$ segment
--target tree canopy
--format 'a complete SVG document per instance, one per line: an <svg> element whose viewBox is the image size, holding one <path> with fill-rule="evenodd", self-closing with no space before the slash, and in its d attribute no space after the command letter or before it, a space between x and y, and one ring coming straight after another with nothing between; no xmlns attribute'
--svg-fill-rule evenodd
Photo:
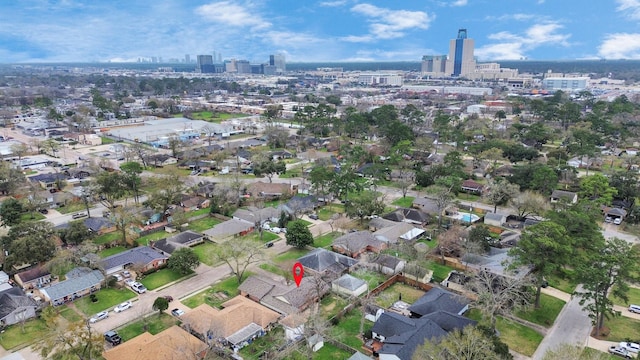
<svg viewBox="0 0 640 360"><path fill-rule="evenodd" d="M299 220L289 222L287 227L286 240L286 245L294 246L301 249L313 244L313 237L306 224Z"/></svg>

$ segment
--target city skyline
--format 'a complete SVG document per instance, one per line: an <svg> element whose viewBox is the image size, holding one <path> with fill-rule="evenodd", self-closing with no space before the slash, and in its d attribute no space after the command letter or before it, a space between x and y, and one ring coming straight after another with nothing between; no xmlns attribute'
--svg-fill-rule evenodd
<svg viewBox="0 0 640 360"><path fill-rule="evenodd" d="M149 1L120 1L98 2L86 0L24 0L17 2L3 2L0 6L0 62L84 62L93 61L134 62L141 58L184 59L185 55L223 54L224 58L246 59L253 63L267 63L271 54L285 54L287 62L348 61L419 61L423 55L448 54L449 40L455 38L458 29L464 28L475 42L475 56L481 61L526 59L531 60L640 59L640 0L603 0L584 6L584 1L521 0L516 3L508 0L406 0L398 3L379 0L362 1L348 0L295 2L286 0L204 1L185 0Z"/></svg>

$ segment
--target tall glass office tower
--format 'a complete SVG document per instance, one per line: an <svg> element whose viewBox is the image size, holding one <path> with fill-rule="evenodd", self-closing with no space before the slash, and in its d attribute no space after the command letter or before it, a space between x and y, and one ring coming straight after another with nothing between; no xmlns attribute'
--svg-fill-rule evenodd
<svg viewBox="0 0 640 360"><path fill-rule="evenodd" d="M474 40L467 37L467 29L459 29L457 38L450 40L449 56L447 62L446 69L446 73L452 76L459 77L463 77L467 74L474 72L476 64L474 56Z"/></svg>

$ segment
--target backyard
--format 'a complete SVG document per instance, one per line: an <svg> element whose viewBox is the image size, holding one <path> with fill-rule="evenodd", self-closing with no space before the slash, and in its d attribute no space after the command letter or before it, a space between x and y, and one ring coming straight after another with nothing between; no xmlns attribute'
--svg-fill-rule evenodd
<svg viewBox="0 0 640 360"><path fill-rule="evenodd" d="M564 301L545 294L541 294L540 303L540 308L536 309L531 304L531 307L525 311L519 311L514 314L520 318L545 327L550 327L553 323L565 304Z"/></svg>
<svg viewBox="0 0 640 360"><path fill-rule="evenodd" d="M144 318L129 324L117 330L123 341L127 341L147 331L154 335L174 325L180 324L178 320L172 316L166 313L162 313L159 317L158 313L154 313Z"/></svg>
<svg viewBox="0 0 640 360"><path fill-rule="evenodd" d="M190 230L200 233L212 228L222 222L218 219L213 217L208 216L194 221L190 221L187 227Z"/></svg>
<svg viewBox="0 0 640 360"><path fill-rule="evenodd" d="M375 298L376 304L383 308L387 308L394 304L396 301L401 300L409 304L412 304L418 299L426 293L421 290L412 287L399 282L397 282L386 289Z"/></svg>
<svg viewBox="0 0 640 360"><path fill-rule="evenodd" d="M411 208L415 197L407 196L405 197L403 197L399 198L392 202L392 205L396 205L400 207L407 208Z"/></svg>
<svg viewBox="0 0 640 360"><path fill-rule="evenodd" d="M517 349L517 352L527 356L532 356L535 351L542 340L543 336L534 330L530 328L499 316L496 318L496 328L500 333L500 339L509 346L510 349ZM482 318L481 314L477 309L473 309L467 312L466 316L472 319L480 322Z"/></svg>
<svg viewBox="0 0 640 360"><path fill-rule="evenodd" d="M360 326L363 316L361 308L355 308L339 320L338 324L330 328L329 332L332 337L342 343L357 349L361 347L363 343L360 333ZM370 329L373 325L371 322L365 320L364 322L363 333Z"/></svg>
<svg viewBox="0 0 640 360"><path fill-rule="evenodd" d="M118 241L121 239L121 233L119 232L109 232L111 233L106 233L99 236L93 239L93 243L97 245L102 245Z"/></svg>
<svg viewBox="0 0 640 360"><path fill-rule="evenodd" d="M161 287L172 282L191 276L189 275L183 275L176 271L168 268L163 268L145 276L140 282L149 290L153 290Z"/></svg>
<svg viewBox="0 0 640 360"><path fill-rule="evenodd" d="M99 312L110 308L120 303L133 298L137 295L126 288L119 289L111 288L104 288L93 294L95 294L98 300L94 304L88 296L75 300L75 307L87 316L92 316Z"/></svg>
<svg viewBox="0 0 640 360"><path fill-rule="evenodd" d="M108 248L101 250L97 255L101 258L105 258L109 256L117 254L123 252L127 250L125 247L121 246L116 246L114 247Z"/></svg>
<svg viewBox="0 0 640 360"><path fill-rule="evenodd" d="M189 308L194 308L204 303L216 308L220 308L222 303L235 296L238 294L238 287L239 285L235 276L232 276L213 285L208 289L180 301ZM250 276L250 273L245 273L246 277Z"/></svg>
<svg viewBox="0 0 640 360"><path fill-rule="evenodd" d="M49 331L46 326L44 321L40 319L34 319L24 322L24 332L23 330L23 325L19 324L12 325L6 328L0 335L0 345L6 350L11 350L17 348L21 348L27 345L35 342L43 338L48 335Z"/></svg>
<svg viewBox="0 0 640 360"><path fill-rule="evenodd" d="M363 280L367 282L369 290L372 290L387 279L387 276L381 273L374 271L369 270L362 268L357 270L351 274L355 277Z"/></svg>
<svg viewBox="0 0 640 360"><path fill-rule="evenodd" d="M336 204L332 203L327 205L326 205L319 209L317 212L319 219L325 221L329 220L334 214L339 213L344 213L345 209L343 204Z"/></svg>

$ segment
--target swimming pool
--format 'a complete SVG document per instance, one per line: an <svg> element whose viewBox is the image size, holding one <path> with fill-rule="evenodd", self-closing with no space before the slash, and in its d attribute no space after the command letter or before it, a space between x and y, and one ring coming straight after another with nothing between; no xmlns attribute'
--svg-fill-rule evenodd
<svg viewBox="0 0 640 360"><path fill-rule="evenodd" d="M480 218L477 215L465 212L460 212L460 211L455 214L456 215L452 215L449 217L468 223L472 223L478 220Z"/></svg>

